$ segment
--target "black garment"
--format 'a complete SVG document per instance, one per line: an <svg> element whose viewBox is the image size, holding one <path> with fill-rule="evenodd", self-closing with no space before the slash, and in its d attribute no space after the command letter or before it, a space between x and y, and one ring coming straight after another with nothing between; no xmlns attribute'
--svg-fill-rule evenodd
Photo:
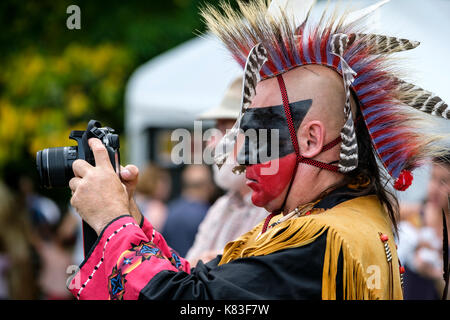
<svg viewBox="0 0 450 320"><path fill-rule="evenodd" d="M432 280L426 278L408 268L405 264L404 282L403 292L405 300L439 300L438 292Z"/></svg>
<svg viewBox="0 0 450 320"><path fill-rule="evenodd" d="M219 256L205 265L201 260L195 268L191 268L191 274L184 272L162 271L153 277L140 293L139 299L165 300L169 299L204 300L209 299L222 300L252 300L263 299L267 300L288 299L321 299L323 262L326 246L327 231L325 232L313 242L301 247L282 250L263 256L240 258L218 267L221 256ZM341 188L332 192L315 206L319 208L329 209L340 203L356 197L348 193L349 189ZM342 251L339 257L336 284L337 299L342 299Z"/></svg>
<svg viewBox="0 0 450 320"><path fill-rule="evenodd" d="M297 248L283 250L267 255L237 259L221 266L217 266L221 256L217 257L205 265L201 260L192 270L190 275L184 272L163 271L154 276L140 294L139 299L163 300L169 299L204 300L212 299L217 300L252 300L303 299L314 300L321 299L322 276L323 264L326 242L326 232L315 241L310 244ZM337 281L337 288L342 288L342 258L340 256ZM338 294L343 291L338 289Z"/></svg>

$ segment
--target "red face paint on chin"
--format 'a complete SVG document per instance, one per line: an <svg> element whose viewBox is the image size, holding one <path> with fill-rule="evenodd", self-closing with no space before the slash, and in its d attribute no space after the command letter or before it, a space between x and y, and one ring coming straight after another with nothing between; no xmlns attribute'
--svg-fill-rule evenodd
<svg viewBox="0 0 450 320"><path fill-rule="evenodd" d="M253 204L260 207L263 207L271 201L277 198L283 191L291 180L296 161L296 156L294 152L281 158L275 159L262 164L256 164L247 166L246 171L247 185L253 190L252 199ZM278 160L278 170L273 174L267 175L262 173L262 169L268 170L271 165L275 166Z"/></svg>

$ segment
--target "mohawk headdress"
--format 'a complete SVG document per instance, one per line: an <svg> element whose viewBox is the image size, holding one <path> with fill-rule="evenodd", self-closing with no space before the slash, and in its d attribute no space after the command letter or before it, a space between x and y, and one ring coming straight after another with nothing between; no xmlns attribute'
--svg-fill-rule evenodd
<svg viewBox="0 0 450 320"><path fill-rule="evenodd" d="M392 61L390 57L391 53L412 49L418 46L419 42L381 35L371 34L362 30L361 24L366 16L389 0L381 1L367 8L346 14L337 20L337 11L327 18L325 11L318 23L310 23L310 12L315 1L307 0L273 0L269 7L267 0L256 0L249 3L237 1L241 14L232 9L226 2L222 6L223 13L209 6L201 12L210 30L220 38L237 62L245 69L242 114L250 104L258 80L274 77L300 66L312 64L327 66L338 72L343 78L346 97L344 110L345 124L341 131L341 148L338 172L347 173L358 167L358 149L354 123L350 106L350 97L352 90L357 99L363 119L371 137L372 143L382 163L395 182L394 187L399 190L405 190L411 182L412 178L410 171L422 164L422 161L440 152L433 144L439 137L417 131L422 125L423 116L414 109L433 115L450 119L450 108L440 98L425 90L399 79L392 71ZM220 163L225 157L215 159ZM229 135L224 141L232 140Z"/></svg>

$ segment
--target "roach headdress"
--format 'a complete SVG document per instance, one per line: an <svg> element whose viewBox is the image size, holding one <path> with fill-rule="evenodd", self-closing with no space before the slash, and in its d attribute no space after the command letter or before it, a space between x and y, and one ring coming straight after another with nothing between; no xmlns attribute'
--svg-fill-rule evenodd
<svg viewBox="0 0 450 320"><path fill-rule="evenodd" d="M418 131L431 119L423 113L450 119L450 109L446 103L432 93L400 79L394 71L395 63L391 57L392 53L412 49L418 46L418 42L389 36L372 34L364 29L365 17L389 0L381 1L367 8L338 16L337 10L328 16L326 11L318 22L312 22L309 14L315 1L307 0L273 0L271 4L266 0L255 0L248 3L238 1L239 10L235 10L228 4L224 3L220 10L209 6L202 10L202 15L210 31L219 37L236 61L244 68L242 114L248 108L255 93L255 88L258 81L278 76L296 67L312 64L322 65L333 69L342 76L346 97L344 111L345 122L340 135L341 141L338 171L342 173L350 172L358 167L358 151L354 120L350 106L350 96L353 91L372 141L373 146L381 162L394 181L394 187L398 190L404 190L410 185L412 178L411 171L421 165L422 161L442 152L434 143L443 138L439 136ZM235 126L223 140L223 144L231 143L239 126L240 117ZM226 158L226 154L220 154L215 158L218 165Z"/></svg>

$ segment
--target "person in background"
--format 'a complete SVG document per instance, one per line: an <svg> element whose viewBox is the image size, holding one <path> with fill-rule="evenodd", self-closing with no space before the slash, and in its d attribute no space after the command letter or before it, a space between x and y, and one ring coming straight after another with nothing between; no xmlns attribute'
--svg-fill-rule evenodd
<svg viewBox="0 0 450 320"><path fill-rule="evenodd" d="M26 211L20 209L17 205L17 201L3 183L0 180L0 299L38 299L37 271L34 267L33 263L33 249L31 245L30 230L29 222L26 216Z"/></svg>
<svg viewBox="0 0 450 320"><path fill-rule="evenodd" d="M36 192L33 180L28 175L21 175L18 180L18 187L20 194L25 202L28 210L30 214L31 222L34 228L39 228L42 234L49 233L48 227L56 225L61 218L61 211L55 202L50 198L43 196Z"/></svg>
<svg viewBox="0 0 450 320"><path fill-rule="evenodd" d="M204 218L210 206L210 201L214 188L209 167L205 165L199 165L193 164L187 166L182 173L182 192L180 197L169 203L168 208L168 216L163 230L163 234L167 242L176 251L182 256L186 254L188 250L193 244L199 225Z"/></svg>
<svg viewBox="0 0 450 320"><path fill-rule="evenodd" d="M171 186L171 179L169 173L164 169L149 163L142 172L142 179L140 179L136 189L136 202L142 214L151 221L155 228L160 232L162 231L167 218L167 209L166 202L170 196Z"/></svg>
<svg viewBox="0 0 450 320"><path fill-rule="evenodd" d="M39 276L39 283L41 291L41 299L46 300L70 300L71 296L67 294L66 282L69 275L68 270L69 266L73 265L71 250L66 245L58 239L56 231L54 231L44 239L41 234L36 234L34 245L40 257L41 268Z"/></svg>
<svg viewBox="0 0 450 320"><path fill-rule="evenodd" d="M57 239L63 243L72 243L71 253L72 257L71 259L73 264L77 265L81 264L84 259L83 229L82 225L82 221L74 208L69 204L67 208L66 212L61 222L58 227L57 232Z"/></svg>
<svg viewBox="0 0 450 320"><path fill-rule="evenodd" d="M431 167L431 174L427 189L426 199L419 204L401 204L400 209L401 221L399 227L399 256L405 267L404 282L404 298L411 300L419 299L424 300L440 299L444 284L442 276L442 268L443 264L442 257L443 234L442 209L446 215L447 231L449 226L449 206L448 202L450 191L450 153L444 156L434 158Z"/></svg>
<svg viewBox="0 0 450 320"><path fill-rule="evenodd" d="M186 256L192 266L196 265L198 260L202 260L206 262L216 257L223 249L228 242L233 240L251 229L269 214L264 208L254 206L251 201L251 190L245 183L245 175L237 175L232 173L232 168L236 166L236 163L225 163L219 171L217 165L213 165L213 172L214 182L222 189L226 191L226 194L219 198L209 210L205 218L200 225L193 245L188 252ZM242 83L242 77L238 77L229 86L219 106L207 111L200 115L198 119L203 120L216 120L216 129L220 130L222 136L225 135L227 129L231 129L238 116L241 105ZM217 139L211 142L208 147L213 148L217 145Z"/></svg>
<svg viewBox="0 0 450 320"><path fill-rule="evenodd" d="M33 179L28 174L19 174L15 183L19 191L20 203L24 204L25 208L29 215L31 243L38 257L37 263L39 267L37 277L37 281L39 288L39 298L46 300L60 300L71 299L71 296L67 294L66 285L67 276L66 269L73 263L71 257L71 248L69 248L65 240L59 237L58 229L61 223L61 212L57 204L51 199L40 194L36 191Z"/></svg>

